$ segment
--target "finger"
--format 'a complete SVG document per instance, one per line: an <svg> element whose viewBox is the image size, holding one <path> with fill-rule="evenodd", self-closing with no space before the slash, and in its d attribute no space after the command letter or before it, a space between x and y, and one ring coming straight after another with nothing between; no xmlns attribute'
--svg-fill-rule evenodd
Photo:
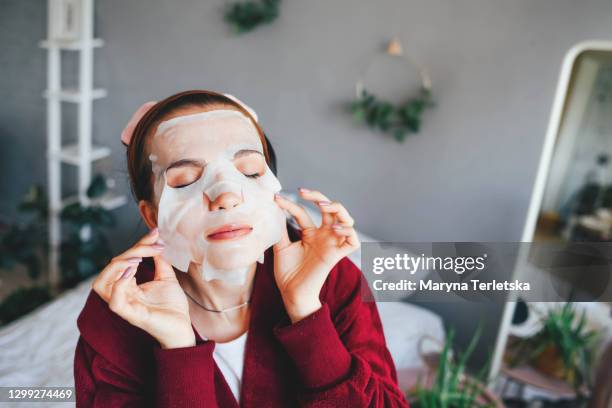
<svg viewBox="0 0 612 408"><path fill-rule="evenodd" d="M138 244L146 244L150 245L153 244L158 241L161 241L159 235L159 229L156 227L152 229L140 239L137 243Z"/></svg>
<svg viewBox="0 0 612 408"><path fill-rule="evenodd" d="M172 266L159 255L154 257L155 271L154 280L172 280L176 281L177 280L175 272Z"/></svg>
<svg viewBox="0 0 612 408"><path fill-rule="evenodd" d="M349 228L350 232L346 237L346 239L341 248L345 253L346 254L350 253L359 248L361 243L360 242L358 235L355 229L353 228Z"/></svg>
<svg viewBox="0 0 612 408"><path fill-rule="evenodd" d="M130 323L134 323L135 317L133 310L129 303L129 291L131 286L135 284L133 277L136 271L136 267L129 267L124 273L113 285L109 302L109 309L122 317Z"/></svg>
<svg viewBox="0 0 612 408"><path fill-rule="evenodd" d="M148 257L160 254L163 250L164 246L161 244L146 245L148 244L138 244L123 253L113 258L109 264L100 273L92 285L92 287L104 300L108 301L110 294L110 285L116 281L118 275L120 275L119 270L123 271L129 266L125 263L131 264L135 263L137 264L141 262L143 257Z"/></svg>
<svg viewBox="0 0 612 408"><path fill-rule="evenodd" d="M333 202L329 203L320 203L320 207L322 212L329 214L333 214L336 218L336 224L340 224L345 226L352 227L354 226L354 219L350 215L343 205L338 202Z"/></svg>
<svg viewBox="0 0 612 408"><path fill-rule="evenodd" d="M115 260L109 263L99 274L92 284L92 289L106 301L109 302L112 286L129 267L133 266L137 268L142 259L143 258L127 258L129 259Z"/></svg>
<svg viewBox="0 0 612 408"><path fill-rule="evenodd" d="M113 259L124 259L133 258L152 257L161 254L165 246L160 243L146 244L142 244L138 243Z"/></svg>
<svg viewBox="0 0 612 408"><path fill-rule="evenodd" d="M330 203L329 199L319 191L311 190L303 188L300 188L299 191L303 199L313 202L319 206L319 209L321 204L325 205ZM322 212L322 225L330 225L333 223L334 219L333 215L326 213Z"/></svg>
<svg viewBox="0 0 612 408"><path fill-rule="evenodd" d="M345 226L338 224L333 224L331 227L333 232L337 235L346 237L350 235L352 232L352 228L347 226Z"/></svg>
<svg viewBox="0 0 612 408"><path fill-rule="evenodd" d="M315 190L311 190L303 188L301 188L298 190L302 198L309 201L330 201L329 198L324 195L320 192Z"/></svg>
<svg viewBox="0 0 612 408"><path fill-rule="evenodd" d="M316 228L316 227L310 216L308 214L305 209L289 200L277 194L276 193L275 198L276 203L283 209L288 211L296 220L298 224L302 230L310 228Z"/></svg>

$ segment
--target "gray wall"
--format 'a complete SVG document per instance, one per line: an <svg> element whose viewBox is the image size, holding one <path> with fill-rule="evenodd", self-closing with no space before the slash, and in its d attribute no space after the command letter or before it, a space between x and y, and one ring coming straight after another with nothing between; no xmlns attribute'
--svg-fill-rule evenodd
<svg viewBox="0 0 612 408"><path fill-rule="evenodd" d="M101 167L118 179L122 191L127 188L124 158L118 135L135 108L145 100L161 98L184 88L206 88L234 93L256 109L280 157L280 180L288 191L301 186L319 189L347 205L361 230L379 239L391 241L519 240L542 143L561 59L571 45L586 38L612 38L612 3L608 0L389 0L283 1L280 20L243 37L234 37L221 18L222 1L105 0L97 2L97 32L108 44L96 53L96 83L109 90L109 97L95 103L95 140L113 147L112 159ZM36 44L46 33L46 8L43 0L0 0L0 105L0 169L1 213L9 213L30 184L45 181L45 109L40 95L45 86L45 54ZM406 50L430 67L438 106L427 115L422 133L400 145L353 124L350 117L342 113L342 104L353 97L355 79L387 38L399 35ZM414 85L414 73L398 74L398 65L378 59L366 78L374 90L398 98L403 88ZM143 230L133 203L118 212L121 223L114 238L118 249L134 241ZM434 306L452 324L474 324L476 307ZM492 337L497 310L488 317ZM67 129L67 140L74 134Z"/></svg>

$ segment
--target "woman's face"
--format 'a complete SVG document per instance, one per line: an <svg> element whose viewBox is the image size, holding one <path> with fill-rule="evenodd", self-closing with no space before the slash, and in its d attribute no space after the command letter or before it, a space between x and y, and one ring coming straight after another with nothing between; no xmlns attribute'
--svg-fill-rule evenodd
<svg viewBox="0 0 612 408"><path fill-rule="evenodd" d="M262 145L256 129L245 116L233 115L229 116L209 117L199 120L183 119L195 114L207 112L201 109L191 108L179 112L169 117L158 126L157 132L150 140L149 150L155 178L154 183L155 204L159 205L162 183L160 186L161 173L165 170L166 182L170 187L179 188L184 187L198 180L202 174L207 164L232 151L234 147L240 148L231 159L236 168L247 177L255 178L264 174L266 163ZM204 195L207 206L211 209L214 204ZM226 194L225 199L236 198Z"/></svg>
<svg viewBox="0 0 612 408"><path fill-rule="evenodd" d="M284 224L284 215L274 201L274 194L280 190L280 184L267 165L257 130L247 117L238 111L223 108L206 111L192 109L182 112L161 122L151 139L149 151L154 175L154 192L161 238L166 243L165 258L180 270L186 271L189 261L201 267L205 279L221 278L238 269L242 270L261 258L265 250L280 239L280 229Z"/></svg>

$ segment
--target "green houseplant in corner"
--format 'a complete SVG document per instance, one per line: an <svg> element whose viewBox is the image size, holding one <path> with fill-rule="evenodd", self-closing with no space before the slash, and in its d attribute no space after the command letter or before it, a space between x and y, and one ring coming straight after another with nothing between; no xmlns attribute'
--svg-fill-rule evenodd
<svg viewBox="0 0 612 408"><path fill-rule="evenodd" d="M60 262L62 273L62 288L69 288L86 278L98 272L111 258L111 253L105 233L104 228L114 225L114 218L111 212L94 202L107 192L107 180L101 175L97 175L92 181L87 191L87 197L95 203L85 208L77 203L66 206L61 214L69 233L68 238L61 243L62 251ZM40 275L48 249L47 230L48 202L42 186L34 185L28 192L18 207L18 211L27 215L27 222L0 223L0 270L8 270L18 265L26 266L30 279L37 279ZM0 303L0 324L6 324L32 311L52 299L52 294L47 284L17 288Z"/></svg>
<svg viewBox="0 0 612 408"><path fill-rule="evenodd" d="M71 287L88 277L98 272L111 259L111 252L105 232L105 228L115 225L115 220L111 212L95 202L107 192L106 178L98 174L92 181L87 191L87 196L94 204L87 206L82 206L77 202L65 207L61 214L62 220L68 224L69 232L67 239L62 242L60 262L62 274L62 286L66 288Z"/></svg>
<svg viewBox="0 0 612 408"><path fill-rule="evenodd" d="M30 188L17 207L19 213L23 216L23 220L6 223L0 222L0 270L8 271L20 265L26 268L30 280L39 279L44 265L43 259L48 247L46 230L48 205L46 194L40 185L35 185ZM37 286L22 287L15 290L0 303L0 324L6 324L33 310L51 299L51 294L48 288L42 284Z"/></svg>
<svg viewBox="0 0 612 408"><path fill-rule="evenodd" d="M0 223L0 269L8 270L20 264L26 267L30 278L35 280L40 275L41 269L40 257L46 250L47 246L46 235L47 213L47 198L42 187L34 184L28 191L18 206L18 210L25 218L24 222L13 221L9 223Z"/></svg>
<svg viewBox="0 0 612 408"><path fill-rule="evenodd" d="M598 332L587 329L585 311L579 316L571 302L567 302L563 307L551 310L544 316L542 329L533 337L516 342L510 354L510 364L514 366L526 362L531 363L536 369L550 376L564 380L573 386L578 395L582 395L585 389L591 388L591 380L590 376L592 360L592 351L597 339Z"/></svg>
<svg viewBox="0 0 612 408"><path fill-rule="evenodd" d="M454 358L452 348L454 337L454 330L449 330L442 350L439 356L432 384L423 384L419 382L415 389L408 392L407 397L412 408L458 408L491 407L501 406L501 402L487 391L485 379L489 366L489 362L474 376L467 375L466 364L474 350L481 334L481 326L479 326L465 351Z"/></svg>

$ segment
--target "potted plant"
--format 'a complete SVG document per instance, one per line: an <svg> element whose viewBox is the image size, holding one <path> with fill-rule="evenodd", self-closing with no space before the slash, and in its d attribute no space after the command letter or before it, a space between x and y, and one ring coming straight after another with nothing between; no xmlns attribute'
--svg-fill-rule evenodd
<svg viewBox="0 0 612 408"><path fill-rule="evenodd" d="M28 191L16 209L20 215L18 221L7 217L8 222L0 222L0 270L9 271L18 268L26 269L32 285L16 289L0 302L0 325L6 324L31 311L50 300L51 294L48 288L44 285L40 285L41 273L45 266L44 257L48 246L46 238L47 212L47 198L42 187L34 184Z"/></svg>
<svg viewBox="0 0 612 408"><path fill-rule="evenodd" d="M61 214L62 220L66 223L69 230L68 237L61 243L61 252L60 263L62 274L62 284L63 288L69 288L98 272L106 265L112 256L105 229L114 225L115 221L113 214L102 206L94 203L88 206L83 206L78 202L65 207ZM93 201L104 196L108 189L106 179L101 175L97 175L92 181L86 192L89 199Z"/></svg>
<svg viewBox="0 0 612 408"><path fill-rule="evenodd" d="M590 375L592 360L592 352L598 333L587 329L585 311L579 316L572 303L567 302L563 307L551 310L543 317L543 327L537 334L530 338L517 341L514 346L509 361L512 366L526 362L530 364L541 372L555 378L565 381L573 386L579 396L584 394L584 388L589 389L591 385Z"/></svg>
<svg viewBox="0 0 612 408"><path fill-rule="evenodd" d="M98 203L84 207L77 202L64 208L61 215L69 231L67 238L62 242L60 262L62 275L61 285L63 289L72 287L84 279L98 272L112 258L108 240L104 229L115 224L113 214ZM48 201L42 186L34 185L28 192L18 207L19 212L24 214L25 222L3 222L0 218L0 270L10 270L18 266L26 268L33 283L37 281L46 267L46 256L49 244L47 239ZM44 284L20 287L0 302L0 325L8 323L31 311L50 300L53 294L45 282ZM101 175L96 175L88 187L87 195L90 200L100 199L107 191L107 180Z"/></svg>
<svg viewBox="0 0 612 408"><path fill-rule="evenodd" d="M424 382L420 381L414 389L409 391L406 395L411 407L418 408L447 408L504 407L500 400L487 390L485 378L489 367L489 362L475 375L471 376L466 373L466 364L476 345L480 336L480 326L470 341L465 352L461 354L455 359L452 352L452 347L454 336L454 330L449 330L443 348L437 360L434 375L431 380Z"/></svg>

